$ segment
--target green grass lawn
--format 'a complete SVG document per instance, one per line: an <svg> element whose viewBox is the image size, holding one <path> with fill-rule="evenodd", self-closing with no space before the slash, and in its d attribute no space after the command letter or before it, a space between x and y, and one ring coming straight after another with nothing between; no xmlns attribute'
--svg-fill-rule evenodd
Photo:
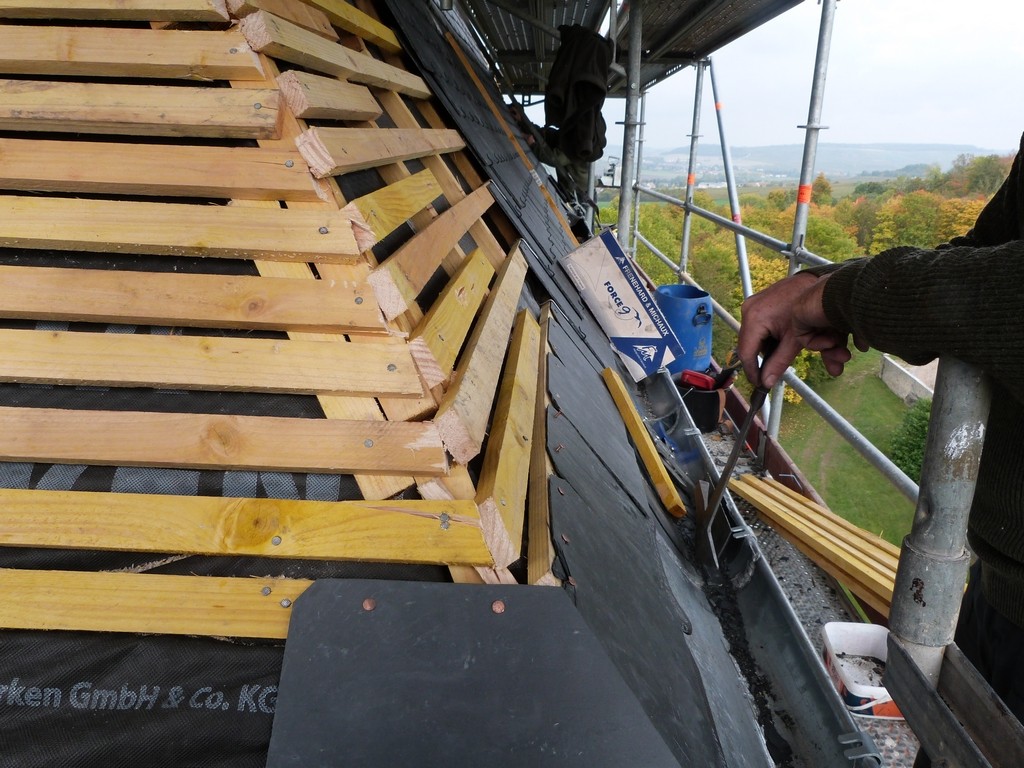
<svg viewBox="0 0 1024 768"><path fill-rule="evenodd" d="M897 545L911 528L914 506L807 405L785 403L779 441L831 509L839 515ZM888 454L891 436L908 408L878 377L880 354L872 350L868 353L857 353L842 376L814 386L816 391L880 450Z"/></svg>

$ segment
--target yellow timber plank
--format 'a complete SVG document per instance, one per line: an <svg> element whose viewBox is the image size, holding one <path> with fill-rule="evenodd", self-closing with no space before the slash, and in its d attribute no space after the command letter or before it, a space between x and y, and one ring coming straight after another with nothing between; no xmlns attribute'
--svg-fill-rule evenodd
<svg viewBox="0 0 1024 768"><path fill-rule="evenodd" d="M484 584L486 583L483 577L477 569L469 566L450 566L449 570L453 583L460 584Z"/></svg>
<svg viewBox="0 0 1024 768"><path fill-rule="evenodd" d="M226 22L228 16L223 0L81 0L71 3L66 0L0 0L0 18L74 18L86 20L127 20L131 22Z"/></svg>
<svg viewBox="0 0 1024 768"><path fill-rule="evenodd" d="M386 419L376 400L371 398L319 396L318 400L327 419L381 421ZM414 483L413 477L408 475L387 475L355 472L354 477L364 498L369 499L385 499L403 491ZM379 316L379 309L365 280L370 266L365 260L356 265L317 265L317 271L324 280L340 283L350 282L364 285L369 292L364 303L372 306ZM314 279L314 274L308 265L304 264L257 260L256 264L261 275L283 277L287 276L310 280ZM282 141L288 143L288 149L294 147L294 139L304 129L304 124L285 108L282 123ZM336 182L332 179L326 182L333 199L324 203L296 203L294 207L336 209L346 203ZM268 57L261 55L260 60L269 80L279 75L276 63ZM260 147L271 148L277 145L273 141L261 140ZM268 204L255 201L238 201L242 204L257 206ZM232 83L233 87L248 88L252 83Z"/></svg>
<svg viewBox="0 0 1024 768"><path fill-rule="evenodd" d="M310 128L297 137L296 144L315 176L319 178L341 174L458 150L466 146L458 132L452 129L362 128Z"/></svg>
<svg viewBox="0 0 1024 768"><path fill-rule="evenodd" d="M507 568L449 566L449 570L454 583L470 584L517 585L518 581Z"/></svg>
<svg viewBox="0 0 1024 768"><path fill-rule="evenodd" d="M389 420L410 421L418 421L432 417L437 407L437 400L429 390L422 399L409 399L379 398L381 409ZM408 200L397 201L395 217L412 213L407 223L416 232L428 226L437 214L431 206L423 208L417 212L411 213ZM374 169L388 186L404 182L413 175L403 162L387 162ZM401 333L408 333L421 318L422 313L417 305L408 312L390 324ZM376 260L371 253L367 253L368 260L376 265ZM419 350L414 350L414 357L419 365L418 354ZM377 190L385 194L383 190Z"/></svg>
<svg viewBox="0 0 1024 768"><path fill-rule="evenodd" d="M355 210L252 209L243 207L11 196L0 198L0 246L7 247L209 257L346 263L360 260L362 251L373 245L372 237Z"/></svg>
<svg viewBox="0 0 1024 768"><path fill-rule="evenodd" d="M836 536L834 532L799 517L786 508L771 506L766 516L770 515L776 526L781 526L807 537L823 555L828 556L847 573L853 574L857 581L872 584L879 580L886 585L886 596L890 594L896 570L877 562L870 553L866 553L841 536ZM769 500L763 499L754 505L760 510L762 505L772 504Z"/></svg>
<svg viewBox="0 0 1024 768"><path fill-rule="evenodd" d="M42 131L144 136L174 136L249 139L272 138L279 133L279 92L268 89L238 91L206 87L180 87L161 85L131 85L94 82L61 82L1 79L0 84L0 129L15 131Z"/></svg>
<svg viewBox="0 0 1024 768"><path fill-rule="evenodd" d="M875 564L882 572L895 573L899 560L899 551L886 541L844 520L828 510L800 496L795 497L780 491L781 485L766 482L758 478L744 475L733 480L739 483L735 490L742 495L746 487L751 487L765 498L776 504L780 510L831 537L842 542L858 552L866 559Z"/></svg>
<svg viewBox="0 0 1024 768"><path fill-rule="evenodd" d="M318 401L327 419L382 422L385 418L375 399L319 395ZM343 284L352 283L361 286L362 295L355 297L362 300L360 306L370 307L376 314L377 321L383 324L383 318L373 299L372 292L365 280L369 267L365 262L359 265L320 265L319 270L324 281ZM365 499L387 499L403 491L415 482L411 476L356 473L354 477ZM257 261L257 266L263 279L281 278L314 281L314 276L308 265L296 263ZM337 336L318 334L314 335L290 332L290 338L297 339L308 338L326 340L339 340Z"/></svg>
<svg viewBox="0 0 1024 768"><path fill-rule="evenodd" d="M443 193L432 172L424 170L398 180L376 191L354 200L351 204L357 208L377 239L383 239L416 214L425 209Z"/></svg>
<svg viewBox="0 0 1024 768"><path fill-rule="evenodd" d="M400 52L401 47L393 31L375 19L364 13L343 0L303 0L308 3L323 10L334 25L345 31L362 38L366 41L375 44L383 50L392 53Z"/></svg>
<svg viewBox="0 0 1024 768"><path fill-rule="evenodd" d="M340 80L298 71L288 71L278 76L277 81L284 101L295 116L304 119L360 120L374 120L382 114L382 109L367 87Z"/></svg>
<svg viewBox="0 0 1024 768"><path fill-rule="evenodd" d="M847 586L859 597L864 599L877 609L876 603L881 602L888 614L888 604L891 600L895 574L881 572L876 565L865 561L859 552L851 551L848 545L790 515L749 485L737 483L737 492L753 504L764 517L771 522L776 529L790 540L817 564Z"/></svg>
<svg viewBox="0 0 1024 768"><path fill-rule="evenodd" d="M811 560L839 582L847 587L856 597L884 615L888 615L893 589L893 578L881 577L868 573L851 564L843 555L814 532L808 530L797 522L771 511L764 511L758 503L756 506L765 520L769 521L778 532Z"/></svg>
<svg viewBox="0 0 1024 768"><path fill-rule="evenodd" d="M449 204L454 205L467 196L461 183L447 165L444 158L436 155L425 155L420 161L435 175ZM397 128L404 129L415 129L420 127L420 122L403 99L397 94L385 91L378 94L378 98ZM506 253L484 221L480 220L472 224L469 230L471 236L487 257L494 269L498 269L505 259ZM427 120L430 127L437 129L446 128L444 122L432 107L431 102L417 102L417 108ZM471 188L479 187L483 181L464 170L463 175ZM457 165L463 153L457 153L453 156Z"/></svg>
<svg viewBox="0 0 1024 768"><path fill-rule="evenodd" d="M69 630L265 638L282 639L286 637L292 605L312 581L278 578L234 578L125 573L104 573L0 569L0 590L9 597L0 608L0 627L11 629Z"/></svg>
<svg viewBox="0 0 1024 768"><path fill-rule="evenodd" d="M227 0L228 8L233 16L241 18L258 11L263 10L314 32L330 40L337 41L339 37L327 16L324 12L298 0Z"/></svg>
<svg viewBox="0 0 1024 768"><path fill-rule="evenodd" d="M424 391L407 344L379 341L355 344L332 341L70 332L0 329L0 381L39 384L169 388L173 389L365 396L420 397Z"/></svg>
<svg viewBox="0 0 1024 768"><path fill-rule="evenodd" d="M445 394L434 419L445 445L458 462L465 464L479 453L489 425L488 421L513 320L527 270L526 263L517 242L500 272L467 345L452 385Z"/></svg>
<svg viewBox="0 0 1024 768"><path fill-rule="evenodd" d="M602 371L602 376L626 426L659 496L668 511L677 518L685 516L687 511L671 477L664 466L642 418L636 410L633 400L618 374L612 368L607 368Z"/></svg>
<svg viewBox="0 0 1024 768"><path fill-rule="evenodd" d="M430 418L436 410L437 402L421 379L419 392L417 397L409 396L395 397L387 393L380 393L377 399L384 414L389 421L407 421L414 422ZM421 367L421 362L417 357L417 349L408 345L405 339L396 339L413 361L418 372ZM352 335L349 340L357 345L370 341L370 337L363 337Z"/></svg>
<svg viewBox="0 0 1024 768"><path fill-rule="evenodd" d="M433 387L448 380L478 311L486 296L489 284L495 273L489 262L479 248L469 254L457 273L445 288L410 336L409 343L422 376L429 386Z"/></svg>
<svg viewBox="0 0 1024 768"><path fill-rule="evenodd" d="M43 547L269 557L494 566L483 538L477 506L471 501L358 501L324 502L288 500L26 490L0 490L0 506L4 511L0 542L4 546Z"/></svg>
<svg viewBox="0 0 1024 768"><path fill-rule="evenodd" d="M66 0L0 0L0 18L103 20L164 21L201 22L224 22L230 20L223 0L77 0L73 3Z"/></svg>
<svg viewBox="0 0 1024 768"><path fill-rule="evenodd" d="M434 500L472 500L476 498L476 490L473 479L464 465L454 464L447 475L436 477L416 477L417 489L422 498Z"/></svg>
<svg viewBox="0 0 1024 768"><path fill-rule="evenodd" d="M385 317L392 320L407 311L414 303L417 296L440 266L444 258L467 232L472 223L477 222L494 201L488 185L481 187L437 217L428 227L407 242L370 273L369 279Z"/></svg>
<svg viewBox="0 0 1024 768"><path fill-rule="evenodd" d="M530 471L528 505L528 526L527 583L533 585L560 586L561 582L552 574L552 566L556 557L550 525L550 507L548 477L551 473L546 447L547 373L548 335L553 305L548 301L541 307L540 324L541 334L539 354L537 388L530 462Z"/></svg>
<svg viewBox="0 0 1024 768"><path fill-rule="evenodd" d="M858 570L869 571L885 579L893 579L899 562L879 557L880 550L856 535L852 535L842 528L837 528L821 517L805 515L805 511L794 507L785 499L781 502L770 494L763 483L744 481L734 478L730 482L730 489L744 498L761 511L763 506L779 523L788 527L798 527L818 540L831 546Z"/></svg>
<svg viewBox="0 0 1024 768"><path fill-rule="evenodd" d="M137 412L75 411L52 409L9 407L0 409L0 460L135 466L156 466L207 469L246 469L307 472L441 475L448 467L437 429L430 423L375 422L247 416Z"/></svg>
<svg viewBox="0 0 1024 768"><path fill-rule="evenodd" d="M16 319L226 328L334 332L387 333L382 317L372 300L372 292L365 280L322 280L191 274L179 274L10 266L0 265L0 317Z"/></svg>
<svg viewBox="0 0 1024 768"><path fill-rule="evenodd" d="M210 31L40 26L0 26L0 74L162 78L208 80L263 80L263 73L257 56L237 29Z"/></svg>
<svg viewBox="0 0 1024 768"><path fill-rule="evenodd" d="M773 479L759 480L756 481L768 487L764 489L768 494L781 499L785 497L791 500L791 504L808 515L820 517L826 524L840 528L855 536L859 537L877 547L882 555L886 556L894 568L899 559L901 549L875 534L865 530L836 514L826 507L820 505L788 488L778 481Z"/></svg>
<svg viewBox="0 0 1024 768"><path fill-rule="evenodd" d="M159 147L143 144L12 139L0 139L0 188L21 191L100 194L303 201L315 201L327 197L321 183L311 176L304 160L299 153L246 147L164 146Z"/></svg>
<svg viewBox="0 0 1024 768"><path fill-rule="evenodd" d="M530 312L525 309L520 311L514 325L505 367L477 489L477 501L485 539L498 567L506 567L518 559L521 552L526 512L537 386L541 328Z"/></svg>
<svg viewBox="0 0 1024 768"><path fill-rule="evenodd" d="M245 16L239 27L252 49L310 70L338 76L349 81L395 91L414 98L429 98L430 92L423 79L404 70L326 39L297 25L262 11Z"/></svg>

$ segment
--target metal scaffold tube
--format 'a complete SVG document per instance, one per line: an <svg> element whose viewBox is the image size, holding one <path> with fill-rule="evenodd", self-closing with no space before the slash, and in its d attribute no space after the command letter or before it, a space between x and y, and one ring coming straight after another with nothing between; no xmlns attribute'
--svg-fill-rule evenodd
<svg viewBox="0 0 1024 768"><path fill-rule="evenodd" d="M723 105L719 95L713 63L709 58L708 64L723 160L723 165L732 220L737 224L742 224L742 216L732 164L731 154L726 137L722 111ZM743 296L746 298L753 294L744 237L741 233L735 232L735 239L737 258Z"/></svg>
<svg viewBox="0 0 1024 768"><path fill-rule="evenodd" d="M811 197L819 131L825 127L820 124L822 110L836 0L823 0L816 55L814 67L807 124L799 127L805 129L805 138L792 239L790 272L795 271L798 256L804 247Z"/></svg>
<svg viewBox="0 0 1024 768"><path fill-rule="evenodd" d="M696 158L697 148L700 136L700 125L704 71L709 61L705 59L697 63L695 77L695 92L689 154L684 210L682 238L679 263L680 270L684 272L688 270L689 245L692 222L692 213L693 197L696 180Z"/></svg>
<svg viewBox="0 0 1024 768"><path fill-rule="evenodd" d="M640 97L640 114L638 130L636 164L637 171L636 176L636 183L639 184L643 158L643 152L645 125L645 118L647 94L645 90ZM630 244L630 252L635 254L636 250L636 236L640 226L640 196L635 194L633 204L633 223L632 236Z"/></svg>
<svg viewBox="0 0 1024 768"><path fill-rule="evenodd" d="M795 272L803 254L809 213L819 131L824 127L820 124L835 11L836 0L823 0L809 106L807 125L799 126L805 130L805 137L790 253L789 274ZM767 425L767 433L776 440L780 432L785 384L781 380L771 394Z"/></svg>
<svg viewBox="0 0 1024 768"><path fill-rule="evenodd" d="M912 530L904 540L895 582L890 618L890 629L932 685L937 684L945 647L952 643L969 563L966 536L967 522L974 494L991 399L990 382L979 368L949 357L941 357L939 365L922 469L922 480Z"/></svg>
<svg viewBox="0 0 1024 768"><path fill-rule="evenodd" d="M774 250L785 253L788 247L787 243L741 224L737 224L729 219L702 208L694 204L690 204L666 194L649 189L638 189L637 192L674 205L680 207L720 226L731 231L743 233L746 237ZM831 263L828 259L814 256L814 263L825 264Z"/></svg>
<svg viewBox="0 0 1024 768"><path fill-rule="evenodd" d="M643 0L631 0L628 19L629 31L629 48L628 53L626 106L624 119L622 172L618 216L618 240L623 249L628 251L630 240L629 232L630 216L632 211L633 187L637 175L636 152L636 138L638 110L640 91L640 71L642 47L642 16Z"/></svg>

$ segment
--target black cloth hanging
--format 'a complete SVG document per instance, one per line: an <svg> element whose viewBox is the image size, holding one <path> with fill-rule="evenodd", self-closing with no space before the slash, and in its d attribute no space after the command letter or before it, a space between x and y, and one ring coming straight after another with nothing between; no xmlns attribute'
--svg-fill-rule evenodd
<svg viewBox="0 0 1024 768"><path fill-rule="evenodd" d="M608 76L613 54L612 41L579 25L561 25L559 29L561 42L550 73L545 95L546 137L553 138L552 128L557 130L557 146L573 161L593 162L601 157L606 143L606 124L601 112L607 91Z"/></svg>

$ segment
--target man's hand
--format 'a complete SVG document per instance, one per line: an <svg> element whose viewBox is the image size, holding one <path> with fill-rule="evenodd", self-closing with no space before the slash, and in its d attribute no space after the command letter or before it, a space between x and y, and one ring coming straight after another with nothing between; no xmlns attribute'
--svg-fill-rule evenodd
<svg viewBox="0 0 1024 768"><path fill-rule="evenodd" d="M852 356L847 347L848 337L831 326L822 307L823 288L828 277L797 273L748 298L742 306L742 321L737 348L746 374L752 384L771 389L802 349L820 352L826 368L831 375L838 376ZM757 358L758 353L766 355L763 365L758 369ZM858 348L865 352L868 347L855 339Z"/></svg>

